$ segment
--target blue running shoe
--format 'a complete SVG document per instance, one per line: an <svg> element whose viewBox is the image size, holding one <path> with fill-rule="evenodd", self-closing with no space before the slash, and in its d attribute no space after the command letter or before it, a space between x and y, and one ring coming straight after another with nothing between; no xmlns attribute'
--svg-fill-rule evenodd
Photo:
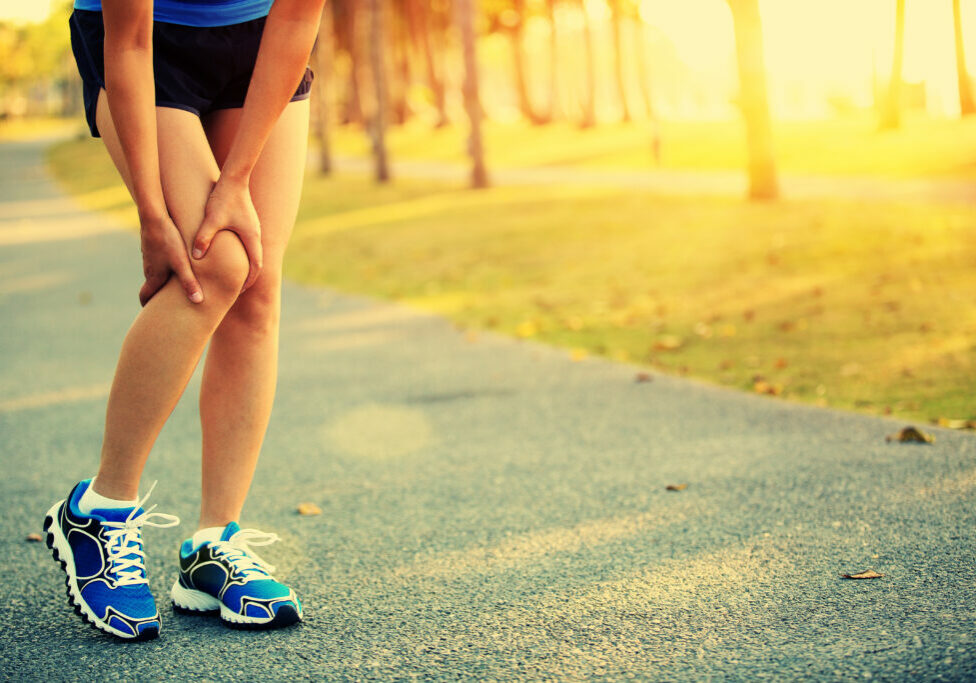
<svg viewBox="0 0 976 683"><path fill-rule="evenodd" d="M275 580L271 575L275 568L258 556L250 546L268 545L280 539L277 535L250 529L241 529L236 522L231 522L224 529L219 541L206 542L195 548L190 538L182 544L179 555L180 567L179 575L170 592L174 608L178 612L196 614L219 614L223 623L231 628L246 629L269 629L287 626L302 620L302 607L295 593L287 586Z"/></svg>
<svg viewBox="0 0 976 683"><path fill-rule="evenodd" d="M142 507L152 490L133 508L93 510L90 515L81 514L77 503L92 481L88 479L77 484L66 499L58 502L48 511L44 523L47 545L66 573L66 584L69 601L84 621L103 631L127 640L149 640L159 636L161 620L153 598L149 590L141 531L142 526L170 527L180 523L177 517L147 510Z"/></svg>

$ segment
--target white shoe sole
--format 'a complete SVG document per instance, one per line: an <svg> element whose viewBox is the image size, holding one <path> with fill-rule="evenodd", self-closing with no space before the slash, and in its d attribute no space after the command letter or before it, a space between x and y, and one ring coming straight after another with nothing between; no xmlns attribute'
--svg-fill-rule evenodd
<svg viewBox="0 0 976 683"><path fill-rule="evenodd" d="M293 595L288 596L295 606L282 605L273 617L249 617L233 611L212 595L201 591L184 587L176 580L171 589L171 597L174 608L179 612L195 614L219 614L222 621L231 628L248 629L263 629L283 627L301 621L301 609L297 600Z"/></svg>

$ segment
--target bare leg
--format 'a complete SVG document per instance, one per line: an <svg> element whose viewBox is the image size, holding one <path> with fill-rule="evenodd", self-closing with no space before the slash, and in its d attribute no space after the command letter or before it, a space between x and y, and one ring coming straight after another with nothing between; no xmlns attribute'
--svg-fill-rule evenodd
<svg viewBox="0 0 976 683"><path fill-rule="evenodd" d="M282 258L294 224L300 198L307 151L309 104L307 100L289 103L278 121L252 174L250 190L261 223L264 266L256 283L240 296L214 332L205 363L200 398L200 412L203 436L201 528L224 525L239 518L253 475L272 410L277 374ZM238 125L241 109L216 111L204 122L217 160L223 162Z"/></svg>
<svg viewBox="0 0 976 683"><path fill-rule="evenodd" d="M124 340L109 398L100 466L95 491L110 498L129 499L137 497L139 479L152 445L183 392L209 338L235 300L248 271L247 256L237 236L227 231L219 232L206 258L193 266L205 294L204 304L190 304L175 277L171 278L140 311ZM189 245L203 216L203 208L219 171L198 118L186 111L157 107L161 175L168 211ZM103 90L97 106L97 123L105 144L124 180L129 183L129 175Z"/></svg>

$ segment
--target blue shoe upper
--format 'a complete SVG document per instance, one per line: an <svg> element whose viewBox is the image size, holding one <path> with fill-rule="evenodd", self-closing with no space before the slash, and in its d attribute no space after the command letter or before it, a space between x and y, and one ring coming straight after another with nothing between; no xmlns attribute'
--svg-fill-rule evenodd
<svg viewBox="0 0 976 683"><path fill-rule="evenodd" d="M88 479L77 484L61 509L58 522L69 546L75 569L75 577L81 598L96 617L123 632L135 636L146 629L159 627L158 611L149 589L140 527L146 523L150 514L141 507L93 510L91 514L82 514L77 503L92 481Z"/></svg>
<svg viewBox="0 0 976 683"><path fill-rule="evenodd" d="M259 558L249 546L249 542L255 545L264 545L278 540L278 536L249 529L242 530L237 522L231 522L224 528L220 540L215 542L206 542L197 547L193 547L192 539L188 539L182 544L180 552L180 581L187 587L205 592L217 598L232 611L245 616L259 618L271 618L283 604L290 604L299 610L301 606L289 587L275 580L271 575L273 567Z"/></svg>

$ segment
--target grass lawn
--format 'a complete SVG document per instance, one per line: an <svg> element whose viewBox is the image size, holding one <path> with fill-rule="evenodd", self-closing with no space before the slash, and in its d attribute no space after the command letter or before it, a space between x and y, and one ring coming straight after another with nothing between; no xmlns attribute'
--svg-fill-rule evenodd
<svg viewBox="0 0 976 683"><path fill-rule="evenodd" d="M38 137L48 135L56 135L63 134L66 130L81 129L80 117L52 117L9 118L0 120L0 141L12 141Z"/></svg>
<svg viewBox="0 0 976 683"><path fill-rule="evenodd" d="M467 328L474 344L480 327L563 346L576 358L599 354L750 391L756 390L795 400L921 420L976 418L976 302L976 216L965 206L808 201L755 205L733 199L667 198L611 189L516 187L474 192L442 183L399 180L391 187L377 187L366 178L308 178L296 232L286 258L286 276L351 292L363 292L441 313ZM81 140L61 144L50 152L55 174L90 206L135 217L107 157L97 141Z"/></svg>
<svg viewBox="0 0 976 683"><path fill-rule="evenodd" d="M976 179L976 117L960 120L907 117L901 130L878 133L876 121L867 115L827 121L779 122L773 124L778 163L782 171L795 174L864 175L891 177L955 177ZM490 167L571 166L589 168L654 169L650 126L647 122L602 125L584 132L568 122L538 127L523 123L501 123L485 122L485 143ZM738 170L745 168L745 144L742 124L735 120L722 122L664 122L661 126L661 169ZM390 158L464 163L466 126L457 125L435 130L423 122L415 122L389 130ZM337 155L369 157L370 142L358 126L337 127L333 142Z"/></svg>

